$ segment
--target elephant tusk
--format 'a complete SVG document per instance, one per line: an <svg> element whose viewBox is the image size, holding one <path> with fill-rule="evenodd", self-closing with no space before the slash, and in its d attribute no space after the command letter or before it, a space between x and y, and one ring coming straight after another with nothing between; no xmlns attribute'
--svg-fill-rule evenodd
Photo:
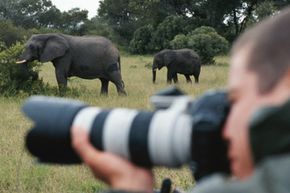
<svg viewBox="0 0 290 193"><path fill-rule="evenodd" d="M22 61L17 61L16 64L22 64L28 61L26 60L20 60Z"/></svg>

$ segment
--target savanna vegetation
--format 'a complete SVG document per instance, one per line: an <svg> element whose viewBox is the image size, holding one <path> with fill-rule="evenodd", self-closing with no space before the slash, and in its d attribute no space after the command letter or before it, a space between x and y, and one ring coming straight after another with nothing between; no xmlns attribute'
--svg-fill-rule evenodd
<svg viewBox="0 0 290 193"><path fill-rule="evenodd" d="M184 0L180 1L170 0L146 0L142 1L134 0L101 0L97 16L88 19L88 11L77 8L62 12L48 0L0 0L0 7L0 137L0 192L37 193L56 192L60 193L75 192L95 192L104 189L105 185L95 180L87 168L83 166L66 166L38 164L25 149L24 142L25 135L32 124L21 112L21 106L28 96L35 94L59 96L53 67L50 63L42 64L36 62L29 64L29 69L39 73L39 78L35 80L29 79L21 82L21 76L18 72L19 67L15 63L21 52L25 42L32 34L47 33L63 33L75 35L102 35L112 40L121 51L122 74L128 96L119 98L113 84L110 84L108 97L100 96L100 81L71 78L69 82L69 91L64 96L84 101L89 104L106 108L122 107L152 110L149 100L150 96L160 89L167 87L165 68L157 72L157 84L152 84L152 54L165 48L182 48L186 47L194 49L201 57L203 64L213 64L202 66L199 84L186 84L184 76L179 76L178 86L192 97L196 97L209 89L224 88L226 84L228 71L228 58L227 54L234 39L247 27L267 16L274 15L281 8L289 4L290 0L265 0L261 1L251 0ZM191 187L194 183L188 168L184 168L177 170L158 168L153 169L156 175L156 188L160 187L161 180L166 177L172 178L174 186L184 189Z"/></svg>

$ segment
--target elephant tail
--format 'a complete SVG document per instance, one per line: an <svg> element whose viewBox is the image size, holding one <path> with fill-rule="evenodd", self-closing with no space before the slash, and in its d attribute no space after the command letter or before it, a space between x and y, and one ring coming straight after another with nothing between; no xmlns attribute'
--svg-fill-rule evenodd
<svg viewBox="0 0 290 193"><path fill-rule="evenodd" d="M118 59L119 69L121 73L121 63L120 56L119 54ZM123 79L122 82L122 87L125 88L125 85Z"/></svg>
<svg viewBox="0 0 290 193"><path fill-rule="evenodd" d="M121 73L121 63L120 56L119 54L118 59L119 69Z"/></svg>

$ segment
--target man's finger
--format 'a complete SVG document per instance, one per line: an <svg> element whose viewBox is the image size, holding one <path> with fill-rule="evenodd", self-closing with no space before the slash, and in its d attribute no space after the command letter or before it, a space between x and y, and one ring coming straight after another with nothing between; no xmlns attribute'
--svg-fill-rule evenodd
<svg viewBox="0 0 290 193"><path fill-rule="evenodd" d="M113 173L115 172L114 168L116 164L114 164L114 160L111 159L120 159L121 162L121 158L118 157L113 155L107 155L107 153L104 153L99 151L91 145L89 141L89 137L85 131L81 129L73 129L72 138L72 144L77 153L78 153L84 162L93 170L95 175L99 178L108 183L109 183L106 176L108 176ZM117 162L118 165L119 160Z"/></svg>

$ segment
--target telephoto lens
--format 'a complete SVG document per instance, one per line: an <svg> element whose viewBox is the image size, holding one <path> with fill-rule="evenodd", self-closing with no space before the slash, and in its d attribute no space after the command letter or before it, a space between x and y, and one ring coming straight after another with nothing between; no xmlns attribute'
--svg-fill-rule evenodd
<svg viewBox="0 0 290 193"><path fill-rule="evenodd" d="M151 112L147 111L140 111L132 109L117 108L111 109L104 109L88 106L82 102L53 97L35 96L28 99L22 108L26 115L34 121L34 126L29 132L26 138L26 146L31 153L38 158L40 162L61 163L80 163L81 161L71 146L70 132L73 127L80 127L86 130L89 134L91 143L99 150L112 152L129 160L138 165L144 166L163 165L161 166L175 167L187 162L190 160L191 133L192 121L190 115L185 112L188 104L193 100L188 97L178 97L168 109L155 111Z"/></svg>
<svg viewBox="0 0 290 193"><path fill-rule="evenodd" d="M204 172L196 171L201 174L219 170L221 163L226 164L226 148L225 144L221 138L221 129L228 112L229 105L226 92L222 91L211 91L194 100L190 97L178 92L171 96L167 93L154 96L151 99L157 108L153 111L142 111L134 109L117 108L107 109L89 106L82 102L74 100L53 97L35 96L29 98L23 106L23 111L34 123L33 127L28 133L26 137L26 145L31 154L37 157L40 162L68 164L80 163L81 160L72 147L71 142L71 130L75 127L81 128L87 131L90 141L96 149L111 152L123 157L140 166L147 167L157 166L178 167L193 160L199 168L210 168ZM212 164L210 167L206 164Z"/></svg>

